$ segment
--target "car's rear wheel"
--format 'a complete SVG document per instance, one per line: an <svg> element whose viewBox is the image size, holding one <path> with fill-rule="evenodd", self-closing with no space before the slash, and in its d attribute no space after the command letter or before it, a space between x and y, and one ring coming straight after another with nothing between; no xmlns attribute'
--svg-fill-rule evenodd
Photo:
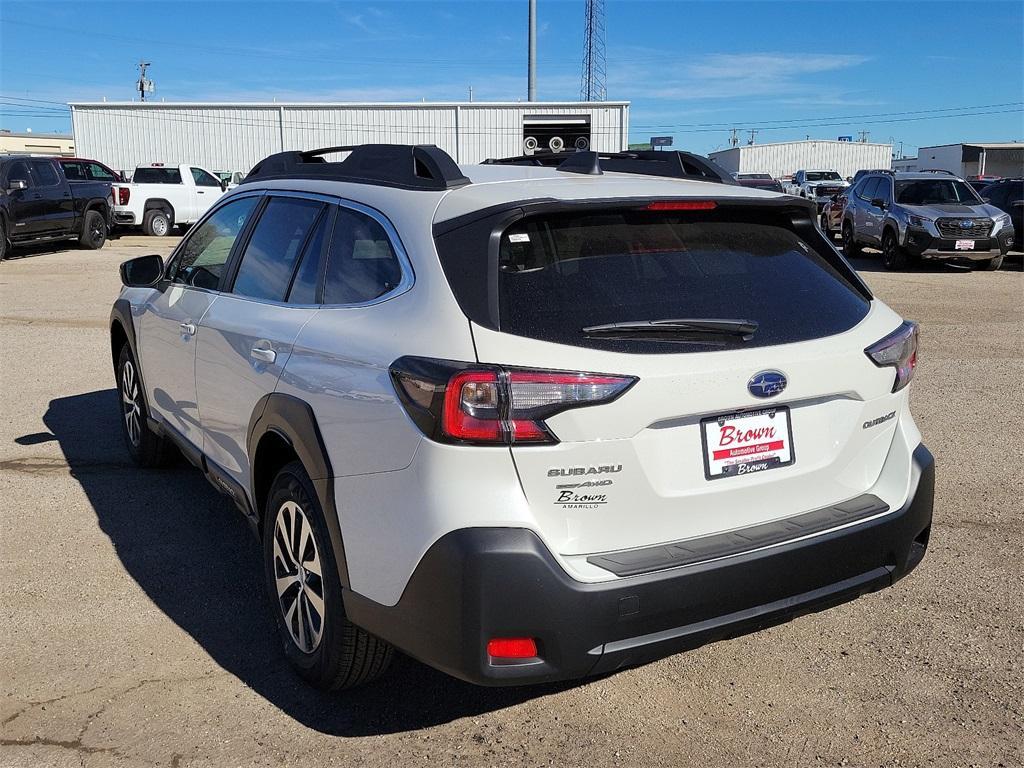
<svg viewBox="0 0 1024 768"><path fill-rule="evenodd" d="M169 215L165 212L161 210L151 210L145 213L143 221L143 230L146 235L160 237L167 236L171 229L171 221Z"/></svg>
<svg viewBox="0 0 1024 768"><path fill-rule="evenodd" d="M82 231L79 237L79 245L88 249L99 249L103 247L107 238L108 230L106 221L101 213L94 210L86 212L83 222Z"/></svg>
<svg viewBox="0 0 1024 768"><path fill-rule="evenodd" d="M849 258L859 257L863 254L860 245L856 242L852 225L849 221L844 221L841 231L844 254Z"/></svg>
<svg viewBox="0 0 1024 768"><path fill-rule="evenodd" d="M887 270L899 270L906 269L909 263L908 255L904 249L900 247L897 238L892 230L888 229L884 234L882 240L883 262Z"/></svg>
<svg viewBox="0 0 1024 768"><path fill-rule="evenodd" d="M154 433L147 424L148 407L137 365L129 345L125 343L120 351L117 369L118 391L120 397L121 429L126 446L135 464L141 467L148 468L160 466L166 463L169 453L169 447L165 439Z"/></svg>
<svg viewBox="0 0 1024 768"><path fill-rule="evenodd" d="M982 260L975 262L974 266L975 270L993 271L1000 269L1004 260L1004 256L1002 255L986 260Z"/></svg>
<svg viewBox="0 0 1024 768"><path fill-rule="evenodd" d="M282 468L273 482L264 514L263 545L267 591L275 606L274 614L286 657L300 675L315 686L325 689L349 688L372 680L385 672L393 654L392 646L350 623L345 613L340 579L324 516L311 481L301 463L296 461Z"/></svg>

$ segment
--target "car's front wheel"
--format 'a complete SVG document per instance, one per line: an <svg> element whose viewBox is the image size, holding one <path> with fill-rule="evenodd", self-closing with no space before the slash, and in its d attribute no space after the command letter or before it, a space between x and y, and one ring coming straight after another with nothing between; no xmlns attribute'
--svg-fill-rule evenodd
<svg viewBox="0 0 1024 768"><path fill-rule="evenodd" d="M345 613L340 579L324 516L311 481L301 463L296 461L282 468L273 482L265 509L263 529L263 545L267 591L275 607L274 614L286 657L300 675L315 686L324 689L344 689L367 682L383 674L394 653L390 645L351 623Z"/></svg>
<svg viewBox="0 0 1024 768"><path fill-rule="evenodd" d="M906 251L900 247L897 239L893 230L889 229L884 233L882 240L883 262L887 270L899 270L906 269L908 265L908 257Z"/></svg>
<svg viewBox="0 0 1024 768"><path fill-rule="evenodd" d="M117 369L118 391L121 417L120 422L123 438L134 463L141 467L148 468L160 466L165 463L169 454L169 448L165 439L153 432L147 424L148 408L136 361L129 346L126 342L120 351Z"/></svg>

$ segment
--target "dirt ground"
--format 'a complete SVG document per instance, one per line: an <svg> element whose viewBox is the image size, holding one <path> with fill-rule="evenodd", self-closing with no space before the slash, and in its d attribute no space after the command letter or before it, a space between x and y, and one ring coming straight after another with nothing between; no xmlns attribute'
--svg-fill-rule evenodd
<svg viewBox="0 0 1024 768"><path fill-rule="evenodd" d="M0 362L0 766L250 766L254 765L795 766L1021 766L1024 762L1024 470L1022 466L1024 419L1024 280L1019 261L994 274L941 266L907 273L885 273L872 258L857 263L879 297L922 325L922 351L912 399L916 419L937 461L937 496L930 550L921 567L894 588L791 623L581 684L519 689L479 689L402 658L377 685L347 693L317 694L292 675L283 660L262 588L257 544L235 508L189 467L143 472L133 470L121 442L107 333L108 312L119 287L116 265L130 256L169 251L174 240L125 237L96 252L31 250L0 264L0 329L6 348Z"/></svg>

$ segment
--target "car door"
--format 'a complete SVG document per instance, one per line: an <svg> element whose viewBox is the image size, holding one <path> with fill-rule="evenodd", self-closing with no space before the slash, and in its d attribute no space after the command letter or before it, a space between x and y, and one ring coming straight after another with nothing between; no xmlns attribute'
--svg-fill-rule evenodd
<svg viewBox="0 0 1024 768"><path fill-rule="evenodd" d="M868 177L862 184L859 192L855 216L855 224L858 241L874 241L876 237L872 229L873 221L873 211L877 210L872 204L879 181L878 177Z"/></svg>
<svg viewBox="0 0 1024 768"><path fill-rule="evenodd" d="M218 298L221 279L232 252L261 199L261 194L253 194L229 201L191 231L172 256L165 278L144 304L138 322L138 349L151 412L200 450L203 442L196 399L195 366L195 338L199 322Z"/></svg>
<svg viewBox="0 0 1024 768"><path fill-rule="evenodd" d="M45 222L40 221L41 211L28 161L15 160L8 166L3 184L8 196L8 203L11 216L11 227L10 236L16 238L31 236L39 232ZM14 182L23 182L26 186L22 189L13 189Z"/></svg>
<svg viewBox="0 0 1024 768"><path fill-rule="evenodd" d="M73 230L75 214L74 201L69 184L65 182L57 168L54 161L45 159L33 159L31 163L36 203L39 207L40 233L50 235L69 233Z"/></svg>
<svg viewBox="0 0 1024 768"><path fill-rule="evenodd" d="M194 183L194 209L193 214L194 218L200 217L222 196L223 192L220 181L210 173L201 168L191 167L191 173Z"/></svg>
<svg viewBox="0 0 1024 768"><path fill-rule="evenodd" d="M300 330L319 309L312 301L288 301L290 290L301 263L319 265L334 209L322 198L286 193L269 196L244 248L240 249L230 290L225 292L202 318L198 334L196 368L197 393L204 434L204 453L244 488L249 486L247 449L248 427L261 398L274 392Z"/></svg>
<svg viewBox="0 0 1024 768"><path fill-rule="evenodd" d="M892 193L890 180L885 177L877 177L875 181L868 204L865 209L866 213L866 234L868 238L876 242L880 242L884 223L889 208L892 202ZM883 208L872 203L879 199L883 204Z"/></svg>

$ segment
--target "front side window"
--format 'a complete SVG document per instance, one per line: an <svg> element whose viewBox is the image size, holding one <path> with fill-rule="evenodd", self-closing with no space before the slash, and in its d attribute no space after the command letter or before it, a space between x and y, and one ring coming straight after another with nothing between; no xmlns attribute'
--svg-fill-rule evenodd
<svg viewBox="0 0 1024 768"><path fill-rule="evenodd" d="M881 180L877 177L868 177L861 183L859 191L857 193L860 198L868 202L872 201L875 197Z"/></svg>
<svg viewBox="0 0 1024 768"><path fill-rule="evenodd" d="M33 161L33 173L35 177L37 186L42 187L51 187L60 185L60 179L52 163L47 161Z"/></svg>
<svg viewBox="0 0 1024 768"><path fill-rule="evenodd" d="M256 197L247 197L230 202L217 210L193 232L183 246L173 271L172 279L177 282L213 290L218 288L222 274L236 239L247 223L260 198Z"/></svg>
<svg viewBox="0 0 1024 768"><path fill-rule="evenodd" d="M401 265L386 232L380 223L368 215L350 209L340 208L338 214L328 258L323 300L325 304L356 304L371 301L387 293L397 287L402 277Z"/></svg>
<svg viewBox="0 0 1024 768"><path fill-rule="evenodd" d="M117 180L115 176L108 170L97 163L89 163L86 167L86 171L89 179L99 181L106 181L113 182Z"/></svg>
<svg viewBox="0 0 1024 768"><path fill-rule="evenodd" d="M283 301L287 294L293 271L299 255L325 205L318 201L296 198L280 197L271 199L257 222L242 258L232 291L237 294L272 301Z"/></svg>
<svg viewBox="0 0 1024 768"><path fill-rule="evenodd" d="M191 171L194 181L197 186L210 187L221 187L221 182L210 173L200 168L192 167Z"/></svg>

